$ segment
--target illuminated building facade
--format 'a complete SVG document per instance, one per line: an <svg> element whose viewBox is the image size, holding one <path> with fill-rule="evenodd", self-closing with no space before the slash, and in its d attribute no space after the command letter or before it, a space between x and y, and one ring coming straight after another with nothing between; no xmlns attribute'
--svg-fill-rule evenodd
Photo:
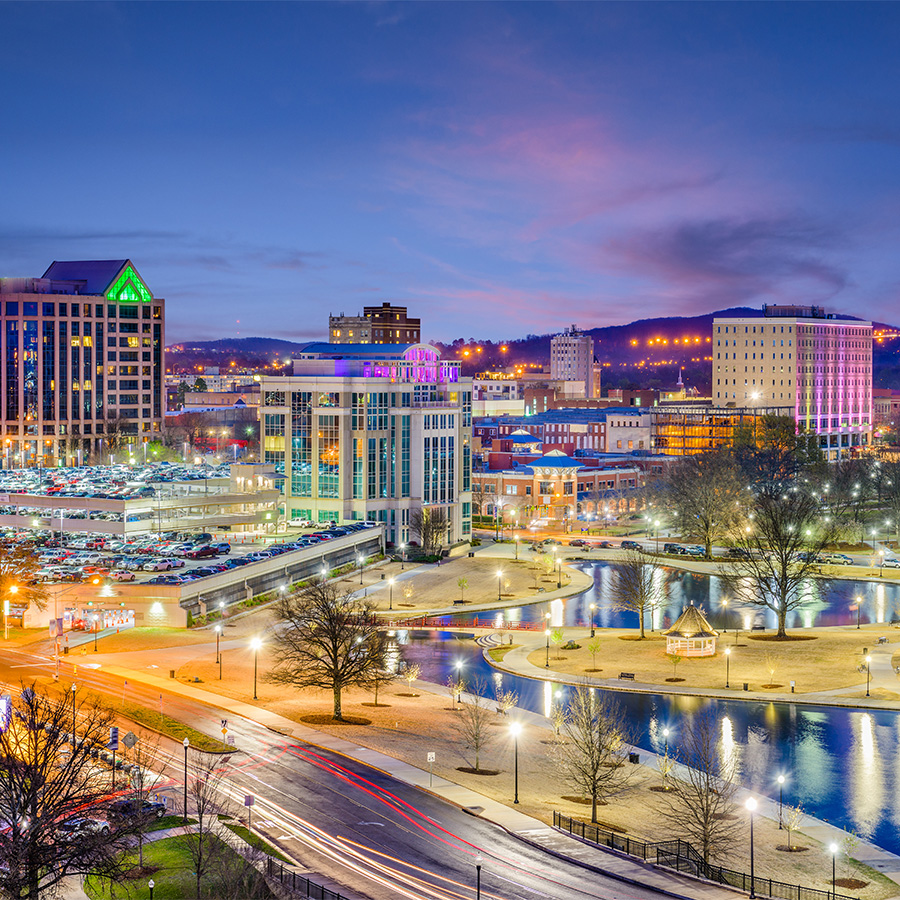
<svg viewBox="0 0 900 900"><path fill-rule="evenodd" d="M472 381L460 377L460 363L442 360L436 348L423 344L405 345L311 344L293 363L293 374L286 377L264 376L261 383L262 401L259 412L264 460L284 474L285 512L287 518L308 518L317 522L367 520L384 523L387 541L398 544L420 539L410 527L412 512L423 507L444 509L449 522L447 542L463 541L471 536Z"/></svg>
<svg viewBox="0 0 900 900"><path fill-rule="evenodd" d="M583 397L594 397L595 392L594 347L592 337L580 331L573 325L562 334L554 336L551 340L550 359L550 379L555 380L580 382L584 387ZM599 390L599 371L596 386Z"/></svg>
<svg viewBox="0 0 900 900"><path fill-rule="evenodd" d="M364 307L362 316L329 316L329 340L334 343L355 344L418 344L421 340L421 319L408 317L407 307L393 305L386 302L380 306Z"/></svg>
<svg viewBox="0 0 900 900"><path fill-rule="evenodd" d="M872 362L873 328L871 323L829 314L818 307L764 306L762 316L715 318L713 324L713 399L716 406L757 406L780 407L782 414L792 416L802 430L818 435L820 446L827 459L834 460L870 445L873 424L872 391Z"/></svg>
<svg viewBox="0 0 900 900"><path fill-rule="evenodd" d="M75 464L158 437L164 422L164 373L165 319L164 300L154 297L129 260L54 262L40 278L0 278L0 311L2 318L0 384L3 462L6 467Z"/></svg>

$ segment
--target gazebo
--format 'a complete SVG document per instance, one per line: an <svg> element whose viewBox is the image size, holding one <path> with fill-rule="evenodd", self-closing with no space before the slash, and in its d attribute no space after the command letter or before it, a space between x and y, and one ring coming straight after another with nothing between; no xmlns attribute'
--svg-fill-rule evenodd
<svg viewBox="0 0 900 900"><path fill-rule="evenodd" d="M671 627L663 633L666 637L666 654L687 657L698 657L714 655L716 650L716 639L719 633L712 628L699 608L691 605L684 609L681 615Z"/></svg>

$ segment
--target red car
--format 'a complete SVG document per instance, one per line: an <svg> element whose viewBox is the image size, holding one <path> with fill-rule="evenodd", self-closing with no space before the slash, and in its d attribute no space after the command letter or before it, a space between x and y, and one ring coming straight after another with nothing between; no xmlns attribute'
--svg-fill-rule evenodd
<svg viewBox="0 0 900 900"><path fill-rule="evenodd" d="M183 554L183 558L195 560L200 559L213 558L218 556L218 551L209 545L203 545L188 551Z"/></svg>

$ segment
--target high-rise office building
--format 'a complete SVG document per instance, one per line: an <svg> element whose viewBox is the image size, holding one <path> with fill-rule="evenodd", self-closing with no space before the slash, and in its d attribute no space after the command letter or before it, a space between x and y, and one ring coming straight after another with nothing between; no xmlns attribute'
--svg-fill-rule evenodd
<svg viewBox="0 0 900 900"><path fill-rule="evenodd" d="M364 307L362 316L329 316L329 340L334 343L367 344L416 344L421 342L421 319L408 317L406 307L393 305L386 302L379 306Z"/></svg>
<svg viewBox="0 0 900 900"><path fill-rule="evenodd" d="M584 384L584 397L595 397L594 354L593 337L582 332L573 325L562 334L554 336L551 340L550 364L551 368L551 378L563 381L576 381Z"/></svg>
<svg viewBox="0 0 900 900"><path fill-rule="evenodd" d="M164 300L154 297L129 260L54 262L40 278L0 278L0 311L2 315L0 393L0 433L6 466L74 464L157 437L164 424Z"/></svg>
<svg viewBox="0 0 900 900"><path fill-rule="evenodd" d="M262 377L260 416L264 460L285 474L285 517L308 518L317 522L367 520L383 522L387 540L398 544L420 539L410 525L413 512L424 507L445 510L449 524L446 540L453 542L471 537L471 379L460 378L460 363L441 360L436 348L426 345L350 345L312 344L293 363L293 375Z"/></svg>
<svg viewBox="0 0 900 900"><path fill-rule="evenodd" d="M714 406L779 407L807 432L819 435L820 448L830 461L870 444L873 420L872 399L872 323L827 313L819 307L767 306L759 316L715 318L713 324L714 369L712 394Z"/></svg>

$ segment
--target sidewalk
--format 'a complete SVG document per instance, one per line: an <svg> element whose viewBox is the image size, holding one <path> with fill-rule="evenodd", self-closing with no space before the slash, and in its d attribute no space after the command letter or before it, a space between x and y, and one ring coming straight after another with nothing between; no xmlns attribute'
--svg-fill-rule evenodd
<svg viewBox="0 0 900 900"><path fill-rule="evenodd" d="M565 858L630 884L651 888L677 898L701 898L705 900L734 900L736 893L727 888L685 878L604 849L592 847L512 808L437 776L430 785L428 772L374 750L359 746L339 737L320 732L257 706L217 695L190 685L121 667L107 666L105 672L205 703L257 722L277 733L318 746L364 763L388 774L402 782L432 793L475 815L492 822L517 837L554 855ZM522 720L543 728L547 728L547 719L536 714L521 709ZM434 684L416 683L418 689L448 693Z"/></svg>

